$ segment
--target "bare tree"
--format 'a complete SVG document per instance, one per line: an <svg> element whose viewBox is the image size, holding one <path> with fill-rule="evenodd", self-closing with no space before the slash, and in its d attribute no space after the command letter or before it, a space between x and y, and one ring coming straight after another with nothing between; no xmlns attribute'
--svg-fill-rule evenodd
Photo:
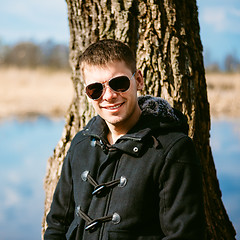
<svg viewBox="0 0 240 240"><path fill-rule="evenodd" d="M226 56L224 62L225 70L228 72L236 72L238 69L238 65L240 64L237 58L234 54L229 54L227 55Z"/></svg>
<svg viewBox="0 0 240 240"><path fill-rule="evenodd" d="M68 59L69 53L69 49L67 45L59 44L54 43L54 42L50 40L45 42L38 44L31 42L19 42L12 46L10 45L3 46L0 41L0 64L7 66L28 67L28 68L41 67L69 69L69 63Z"/></svg>
<svg viewBox="0 0 240 240"><path fill-rule="evenodd" d="M198 12L195 0L146 0L142 1L132 0L125 1L121 0L94 0L90 1L72 0L67 0L70 31L70 63L72 70L72 78L75 89L75 95L66 117L66 123L62 137L55 149L53 156L49 158L45 184L46 197L45 206L45 213L43 221L43 232L45 228L45 217L49 209L53 192L59 177L63 160L72 138L86 123L94 113L93 108L89 106L83 91L83 84L79 76L77 60L79 53L85 49L89 44L104 38L115 38L128 44L136 54L138 62L138 66L142 71L145 78L145 87L142 93L162 97L169 101L174 107L182 111L187 116L190 128L189 134L192 138L200 155L203 172L204 194L207 234L206 239L228 240L235 239L235 231L228 217L221 199L221 194L209 142L210 119L202 52L202 46L199 34Z"/></svg>
<svg viewBox="0 0 240 240"><path fill-rule="evenodd" d="M31 42L20 42L13 47L8 49L8 50L5 54L3 61L3 64L8 65L13 65L21 67L37 67L41 62L42 58L42 54L40 48L35 44Z"/></svg>
<svg viewBox="0 0 240 240"><path fill-rule="evenodd" d="M45 54L45 58L43 63L48 67L52 68L67 69L69 66L68 58L69 54L69 50L68 47L62 44L55 44L50 50L48 54L46 52Z"/></svg>

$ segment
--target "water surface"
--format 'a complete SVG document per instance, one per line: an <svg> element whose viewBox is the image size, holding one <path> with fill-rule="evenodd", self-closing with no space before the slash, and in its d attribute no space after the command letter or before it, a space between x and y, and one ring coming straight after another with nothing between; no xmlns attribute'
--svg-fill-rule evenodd
<svg viewBox="0 0 240 240"><path fill-rule="evenodd" d="M0 240L34 240L40 239L44 202L43 179L44 179L47 159L52 155L53 150L61 136L64 125L64 120L59 120L55 121L44 118L39 118L32 121L24 121L10 120L0 122L0 190ZM223 195L223 201L230 217L239 235L240 231L240 131L240 120L216 120L212 122L211 139L211 144L220 185Z"/></svg>

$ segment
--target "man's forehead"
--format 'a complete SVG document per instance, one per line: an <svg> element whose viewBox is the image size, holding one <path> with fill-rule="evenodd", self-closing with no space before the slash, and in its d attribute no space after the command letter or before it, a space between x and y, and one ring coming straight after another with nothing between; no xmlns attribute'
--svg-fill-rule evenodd
<svg viewBox="0 0 240 240"><path fill-rule="evenodd" d="M95 65L87 64L87 63L82 66L82 72L84 76L91 72L104 72L102 71L117 72L117 71L124 72L122 71L127 72L132 70L127 66L125 62L121 61L114 61L116 62L111 62L107 64L101 65Z"/></svg>
<svg viewBox="0 0 240 240"><path fill-rule="evenodd" d="M83 62L82 65L82 69L85 70L85 69L90 70L97 68L100 69L106 69L110 68L119 67L121 65L127 68L128 68L127 64L123 61L115 60L117 61L112 61L105 64L94 64Z"/></svg>

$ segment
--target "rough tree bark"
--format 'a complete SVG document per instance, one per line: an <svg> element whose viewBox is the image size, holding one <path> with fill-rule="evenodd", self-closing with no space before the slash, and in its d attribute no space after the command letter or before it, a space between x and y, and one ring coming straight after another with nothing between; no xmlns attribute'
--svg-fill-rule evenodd
<svg viewBox="0 0 240 240"><path fill-rule="evenodd" d="M169 101L172 106L180 110L187 116L190 128L189 135L194 141L200 157L203 170L204 197L207 231L206 239L223 240L235 239L235 231L229 219L221 199L221 194L209 142L210 118L205 76L202 53L202 46L199 34L198 12L195 0L164 0L160 1L154 0L125 0L66 0L68 8L68 13L70 32L70 63L72 70L72 80L75 90L75 95L66 116L66 124L61 138L54 151L53 156L49 158L44 186L46 192L45 207L43 222L43 233L46 227L45 219L50 206L54 189L59 178L63 160L73 137L87 122L94 114L93 108L89 105L83 91L83 85L79 75L77 60L79 53L85 49L89 44L104 38L115 38L128 44L136 54L138 66L142 71L145 79L145 87L141 94L149 94L162 97Z"/></svg>

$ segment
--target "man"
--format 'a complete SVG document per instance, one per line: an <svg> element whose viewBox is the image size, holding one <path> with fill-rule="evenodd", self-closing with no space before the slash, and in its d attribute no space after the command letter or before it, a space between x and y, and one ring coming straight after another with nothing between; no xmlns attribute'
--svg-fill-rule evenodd
<svg viewBox="0 0 240 240"><path fill-rule="evenodd" d="M172 108L164 99L147 96L137 98L137 90L141 90L143 86L143 77L140 70L136 70L136 62L134 56L129 47L119 41L111 40L103 40L89 46L81 56L79 60L79 67L81 76L85 83L86 93L97 114L74 138L63 165L61 176L55 191L50 211L47 217L48 227L45 234L45 240L55 239L114 240L137 240L204 239L204 216L200 166L192 141L187 135L188 127L184 115Z"/></svg>

